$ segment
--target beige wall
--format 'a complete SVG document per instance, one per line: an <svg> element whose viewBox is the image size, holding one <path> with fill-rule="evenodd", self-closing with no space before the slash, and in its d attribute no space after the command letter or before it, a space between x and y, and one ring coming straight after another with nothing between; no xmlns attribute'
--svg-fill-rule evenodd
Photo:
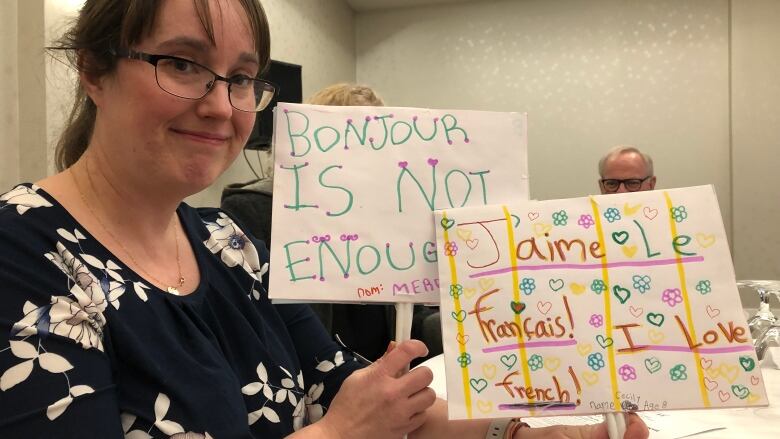
<svg viewBox="0 0 780 439"><path fill-rule="evenodd" d="M53 173L55 169L54 160L54 149L73 104L73 89L78 74L61 58L54 58L50 54L40 53L44 63L45 69L46 102L45 113L47 127L45 131L47 150L46 156L48 173ZM45 0L44 18L45 28L44 40L51 45L62 36L72 22L83 2L82 0Z"/></svg>
<svg viewBox="0 0 780 439"><path fill-rule="evenodd" d="M65 22L74 15L80 4L78 0L30 0L0 2L0 39L0 61L2 65L0 71L3 86L0 92L0 135L3 140L0 150L3 158L0 168L0 187L3 191L20 181L35 181L53 173L53 147L71 103L71 80L74 74L63 65L51 59L43 48L61 33Z"/></svg>
<svg viewBox="0 0 780 439"><path fill-rule="evenodd" d="M531 0L449 5L444 15L441 7L411 8L359 15L357 24L358 80L376 86L392 105L529 112L529 163L531 196L540 199L580 196L597 191L597 161L610 146L633 143L654 157L660 188L713 183L716 187L728 230L730 221L728 35L728 0L649 0L641 1L607 0Z"/></svg>
<svg viewBox="0 0 780 439"><path fill-rule="evenodd" d="M17 183L20 178L18 167L19 163L18 88L17 6L16 2L0 2L0 59L2 63L0 67L0 126L0 177L0 192L4 192Z"/></svg>
<svg viewBox="0 0 780 439"><path fill-rule="evenodd" d="M46 90L44 60L45 31L44 10L44 0L18 1L17 43L18 93L18 159L19 177L26 181L34 181L44 177L49 173L47 154Z"/></svg>
<svg viewBox="0 0 780 439"><path fill-rule="evenodd" d="M733 113L733 215L734 219L733 252L739 277L780 279L780 162L780 59L778 55L780 48L780 2L773 0L740 1L732 2L732 91Z"/></svg>

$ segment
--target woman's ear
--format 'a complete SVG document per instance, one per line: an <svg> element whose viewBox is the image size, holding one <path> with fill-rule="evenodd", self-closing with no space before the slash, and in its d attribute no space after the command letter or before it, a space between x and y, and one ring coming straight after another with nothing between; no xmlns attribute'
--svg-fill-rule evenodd
<svg viewBox="0 0 780 439"><path fill-rule="evenodd" d="M97 73L100 69L96 67L94 57L88 52L81 49L78 53L78 58L77 63L80 83L85 92L98 108L101 106L104 84L104 79L105 75Z"/></svg>

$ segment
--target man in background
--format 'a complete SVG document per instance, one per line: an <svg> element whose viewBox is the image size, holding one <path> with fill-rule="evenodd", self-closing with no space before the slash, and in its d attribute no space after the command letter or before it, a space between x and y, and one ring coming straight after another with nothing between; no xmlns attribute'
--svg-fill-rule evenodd
<svg viewBox="0 0 780 439"><path fill-rule="evenodd" d="M599 172L600 176L599 185L602 194L607 194L654 190L657 179L654 175L652 158L648 155L631 146L617 146L610 149L599 161Z"/></svg>

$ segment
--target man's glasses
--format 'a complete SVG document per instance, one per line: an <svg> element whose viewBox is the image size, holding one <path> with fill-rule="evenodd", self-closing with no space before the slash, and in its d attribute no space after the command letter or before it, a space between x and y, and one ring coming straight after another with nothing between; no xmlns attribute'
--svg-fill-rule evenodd
<svg viewBox="0 0 780 439"><path fill-rule="evenodd" d="M600 181L602 185L606 192L613 193L619 190L621 184L623 184L627 191L634 192L640 190L642 184L653 176L648 176L641 179L601 179Z"/></svg>
<svg viewBox="0 0 780 439"><path fill-rule="evenodd" d="M229 100L232 107L240 111L249 112L259 112L266 108L276 93L278 88L273 83L244 75L237 75L229 77L220 76L208 68L192 61L174 56L150 54L131 50L116 51L116 56L148 62L155 67L156 80L159 87L166 92L178 97L195 100L203 98L214 86L218 80L228 83Z"/></svg>

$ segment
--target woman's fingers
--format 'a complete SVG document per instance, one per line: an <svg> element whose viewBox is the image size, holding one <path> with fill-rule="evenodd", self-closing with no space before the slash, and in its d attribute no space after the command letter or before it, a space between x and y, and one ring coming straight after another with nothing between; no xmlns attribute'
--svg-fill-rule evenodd
<svg viewBox="0 0 780 439"><path fill-rule="evenodd" d="M413 359L427 355L428 350L425 344L417 340L409 340L396 344L392 350L384 354L376 363L377 368L389 376L395 377L400 375L408 369L410 363Z"/></svg>
<svg viewBox="0 0 780 439"><path fill-rule="evenodd" d="M436 394L434 390L428 387L426 387L409 397L409 407L410 411L414 414L425 411L435 403L436 399Z"/></svg>
<svg viewBox="0 0 780 439"><path fill-rule="evenodd" d="M415 414L411 417L407 426L407 433L413 432L422 426L425 422L429 414L425 411L420 411Z"/></svg>
<svg viewBox="0 0 780 439"><path fill-rule="evenodd" d="M433 380L433 373L428 367L420 367L412 370L399 378L397 383L400 388L401 394L407 396L411 395L430 385Z"/></svg>
<svg viewBox="0 0 780 439"><path fill-rule="evenodd" d="M628 415L626 432L623 439L644 439L649 437L649 429L639 416L633 413L629 413Z"/></svg>
<svg viewBox="0 0 780 439"><path fill-rule="evenodd" d="M645 439L649 437L649 431L646 425L636 413L626 413L627 421L626 431L622 439ZM590 432L589 439L610 439L609 436L606 422L594 426Z"/></svg>

